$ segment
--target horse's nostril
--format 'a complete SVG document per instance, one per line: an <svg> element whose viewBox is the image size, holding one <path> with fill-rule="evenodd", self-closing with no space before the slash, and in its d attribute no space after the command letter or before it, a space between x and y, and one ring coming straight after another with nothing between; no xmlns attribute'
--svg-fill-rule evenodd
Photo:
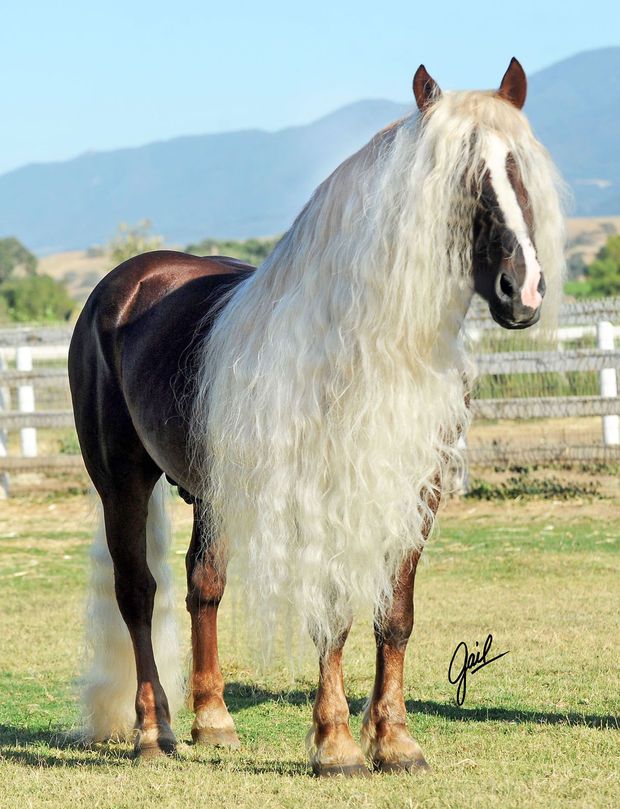
<svg viewBox="0 0 620 809"><path fill-rule="evenodd" d="M539 284L538 282L537 290L541 296L542 297L544 297L546 290L546 283L544 279L544 277L541 273L540 277Z"/></svg>
<svg viewBox="0 0 620 809"><path fill-rule="evenodd" d="M510 298L514 296L515 291L515 287L511 279L503 272L500 277L499 283L499 287L501 292L505 297Z"/></svg>

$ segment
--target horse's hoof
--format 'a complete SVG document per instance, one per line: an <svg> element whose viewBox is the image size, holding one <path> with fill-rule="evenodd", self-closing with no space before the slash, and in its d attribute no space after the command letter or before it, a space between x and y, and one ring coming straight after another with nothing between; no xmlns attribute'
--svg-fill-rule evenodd
<svg viewBox="0 0 620 809"><path fill-rule="evenodd" d="M338 776L351 777L370 777L370 772L365 765L356 763L351 765L343 765L331 764L327 765L313 764L312 767L313 774L317 777L334 777Z"/></svg>
<svg viewBox="0 0 620 809"><path fill-rule="evenodd" d="M240 748L241 744L236 732L234 729L202 728L192 728L191 733L194 745L206 745L222 747L226 747L232 749L236 749Z"/></svg>
<svg viewBox="0 0 620 809"><path fill-rule="evenodd" d="M138 731L133 754L136 759L147 761L168 756L173 756L176 752L176 737L169 731L159 733L157 728L152 728L146 731Z"/></svg>
<svg viewBox="0 0 620 809"><path fill-rule="evenodd" d="M134 758L139 761L150 761L156 759L165 757L166 753L157 745L152 746L147 746L134 749Z"/></svg>
<svg viewBox="0 0 620 809"><path fill-rule="evenodd" d="M144 745L138 748L134 748L134 758L141 761L151 761L156 759L172 757L176 752L176 744L155 744L153 745Z"/></svg>
<svg viewBox="0 0 620 809"><path fill-rule="evenodd" d="M414 759L406 759L399 761L373 761L373 767L374 771L382 773L413 773L420 774L430 772L431 768L423 757Z"/></svg>

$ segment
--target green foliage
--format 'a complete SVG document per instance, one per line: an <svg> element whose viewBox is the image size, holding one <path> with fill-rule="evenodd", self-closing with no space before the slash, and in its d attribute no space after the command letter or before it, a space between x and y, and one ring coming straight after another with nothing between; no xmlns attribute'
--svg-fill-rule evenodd
<svg viewBox="0 0 620 809"><path fill-rule="evenodd" d="M600 485L595 481L583 485L572 481L562 481L554 477L547 478L533 477L528 467L511 467L513 475L504 482L494 483L482 480L473 480L465 497L471 499L493 501L500 501L529 498L537 498L567 501L577 497L588 497L601 498Z"/></svg>
<svg viewBox="0 0 620 809"><path fill-rule="evenodd" d="M80 455L80 447L76 432L72 431L67 433L59 438L59 451L61 454L76 455Z"/></svg>
<svg viewBox="0 0 620 809"><path fill-rule="evenodd" d="M11 320L11 317L9 309L8 304L4 297L0 293L0 325L8 324ZM1 285L0 288L1 291Z"/></svg>
<svg viewBox="0 0 620 809"><path fill-rule="evenodd" d="M205 239L198 243L191 244L186 247L186 252L202 256L212 255L230 256L253 265L260 265L272 251L280 239L280 236L260 239L254 238L243 240L227 240Z"/></svg>
<svg viewBox="0 0 620 809"><path fill-rule="evenodd" d="M590 284L590 288L593 296L598 297L620 295L620 237L613 237L609 241L615 241L617 245L616 249L617 255L609 254L605 255L606 247L599 254L599 258L593 262L588 269L588 276Z"/></svg>
<svg viewBox="0 0 620 809"><path fill-rule="evenodd" d="M74 303L63 284L56 281L48 275L36 275L37 258L14 237L0 239L0 323L55 321L68 319L74 308Z"/></svg>
<svg viewBox="0 0 620 809"><path fill-rule="evenodd" d="M147 218L134 225L120 223L116 234L107 246L107 253L110 257L113 267L137 255L150 251L161 249L164 241L162 236L151 234L151 223Z"/></svg>
<svg viewBox="0 0 620 809"><path fill-rule="evenodd" d="M30 275L24 278L7 281L0 285L0 297L3 301L11 320L17 322L31 322L67 320L70 316L75 305L63 284L46 275Z"/></svg>
<svg viewBox="0 0 620 809"><path fill-rule="evenodd" d="M598 395L599 389L599 384L597 372L569 371L571 372L549 372L533 374L520 373L485 375L476 380L474 388L474 397L480 399L563 396L583 396Z"/></svg>
<svg viewBox="0 0 620 809"><path fill-rule="evenodd" d="M37 262L37 258L14 237L0 238L0 283L10 279L18 275L32 275L36 272Z"/></svg>
<svg viewBox="0 0 620 809"><path fill-rule="evenodd" d="M586 268L584 281L580 282L576 281L566 284L566 292L578 298L597 298L609 296L620 295L620 235L611 235L598 253L595 260Z"/></svg>
<svg viewBox="0 0 620 809"><path fill-rule="evenodd" d="M577 280L567 281L564 287L565 295L578 299L585 299L594 297L589 280L586 275L582 280Z"/></svg>

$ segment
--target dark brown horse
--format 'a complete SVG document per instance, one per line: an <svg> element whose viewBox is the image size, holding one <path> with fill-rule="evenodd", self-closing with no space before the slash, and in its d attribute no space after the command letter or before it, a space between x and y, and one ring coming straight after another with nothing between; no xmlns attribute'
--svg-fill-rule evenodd
<svg viewBox="0 0 620 809"><path fill-rule="evenodd" d="M216 620L226 580L219 547L223 535L233 549L258 541L252 561L257 579L277 576L272 556L277 553L284 571L274 590L296 575L299 606L320 652L320 675L309 742L311 766L317 775L366 773L365 758L377 770L410 770L427 767L422 752L409 733L403 692L404 655L413 624L413 590L417 563L440 500L442 467L466 421L458 332L474 288L485 298L495 319L506 328L526 328L538 320L546 282L552 292L560 285L561 225L553 169L521 113L527 83L521 66L513 59L498 92L442 94L423 66L415 73L414 92L420 113L391 126L343 165L318 190L269 259L257 270L228 257L199 258L165 250L137 256L115 269L94 289L77 323L70 348L69 369L76 424L85 464L102 502L107 546L97 549L94 562L113 572L116 601L132 644L137 675L135 698L136 755L173 753L175 744L160 655L152 640L153 612L166 586L151 569L160 564L147 536L157 530L153 494L164 474L194 506L194 525L187 561L187 605L192 623L191 703L196 716L191 735L196 743L238 746L239 740L224 701L224 684L218 662ZM363 725L362 751L350 733L341 661L360 575L372 567L369 594L376 603L376 677ZM86 699L91 735L97 738L130 730L114 713L120 685L110 673L123 653L104 635ZM109 624L112 578L101 575L93 611ZM273 527L279 519L296 536L295 543ZM315 586L316 597L303 593L304 575ZM401 508L406 513L394 528L387 520ZM271 503L279 492L288 499L282 508Z"/></svg>

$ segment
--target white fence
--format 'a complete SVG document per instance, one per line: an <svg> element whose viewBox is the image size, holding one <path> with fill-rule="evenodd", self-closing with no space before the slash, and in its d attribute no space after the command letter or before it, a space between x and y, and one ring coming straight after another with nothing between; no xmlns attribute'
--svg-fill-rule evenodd
<svg viewBox="0 0 620 809"><path fill-rule="evenodd" d="M468 451L469 463L480 466L517 463L521 457L540 463L564 461L620 461L620 399L618 395L617 378L620 367L620 350L614 347L615 336L620 337L620 329L607 318L620 322L620 298L586 304L572 304L564 308L557 350L505 351L475 355L480 377L516 374L530 375L577 372L599 372L599 394L587 396L535 396L512 398L477 398L471 404L473 418L479 420L568 418L594 416L601 418L601 437L599 441L572 445L563 442L535 446L500 446L495 442L487 446L471 446ZM8 474L38 471L68 471L84 468L78 455L49 454L39 455L36 430L54 428L73 429L73 416L69 407L66 362L70 332L69 328L16 328L0 330L0 497L7 495L9 484ZM63 407L37 409L38 391L58 389ZM582 335L597 335L597 348L562 349L563 344L575 339L575 329ZM489 331L489 318L474 313L468 319L469 337ZM20 434L20 455L9 453L8 433L17 430ZM40 367L54 360L58 367Z"/></svg>
<svg viewBox="0 0 620 809"><path fill-rule="evenodd" d="M67 368L66 363L71 332L70 327L56 327L34 328L19 327L0 329L0 499L7 496L9 489L9 475L27 472L72 471L84 469L79 455L40 454L36 430L46 428L65 428L70 431L74 425L72 412L69 408ZM50 389L58 389L63 406L57 410L37 410L37 395ZM19 455L9 452L9 433L19 430ZM41 363L56 363L58 367L41 367Z"/></svg>

